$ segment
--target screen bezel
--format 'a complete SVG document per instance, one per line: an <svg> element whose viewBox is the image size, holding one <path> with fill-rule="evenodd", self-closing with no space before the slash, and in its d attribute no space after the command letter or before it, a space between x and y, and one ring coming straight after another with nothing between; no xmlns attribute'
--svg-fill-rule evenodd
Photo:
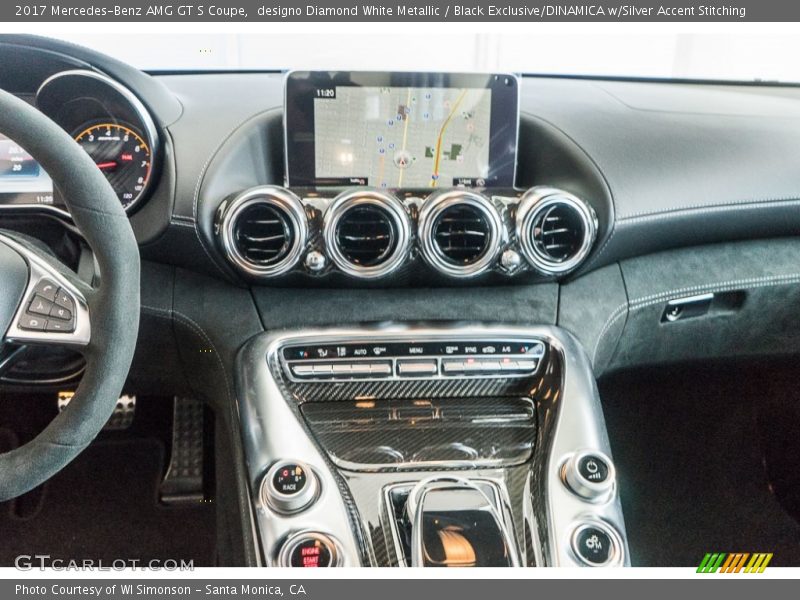
<svg viewBox="0 0 800 600"><path fill-rule="evenodd" d="M284 117L284 143L285 185L295 187L342 187L342 182L316 177L315 166L314 101L316 89L339 86L360 87L397 87L478 88L491 89L490 151L489 156L490 171L482 188L513 188L516 180L517 152L519 132L519 78L515 75L506 73L488 74L463 73L379 72L339 71L292 71L287 74L285 82ZM354 181L346 185L364 185Z"/></svg>

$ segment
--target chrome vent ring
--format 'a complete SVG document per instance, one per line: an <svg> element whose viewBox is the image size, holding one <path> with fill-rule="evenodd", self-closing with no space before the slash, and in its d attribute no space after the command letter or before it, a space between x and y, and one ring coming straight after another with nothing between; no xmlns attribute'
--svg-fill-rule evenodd
<svg viewBox="0 0 800 600"><path fill-rule="evenodd" d="M516 220L516 232L523 254L532 267L545 274L551 275L565 273L577 267L588 255L595 241L597 232L597 219L593 209L586 203L577 197L567 192L552 188L536 187L525 193L518 206Z"/></svg>
<svg viewBox="0 0 800 600"><path fill-rule="evenodd" d="M404 262L408 254L411 236L410 219L403 204L393 195L377 190L350 190L338 195L325 212L323 236L328 254L338 269L349 275L364 279L376 279L392 273Z"/></svg>
<svg viewBox="0 0 800 600"><path fill-rule="evenodd" d="M297 263L305 247L308 233L308 224L302 201L290 191L276 186L263 186L245 191L229 201L224 202L220 209L217 232L222 247L227 257L237 268L254 277L271 277L285 273Z"/></svg>
<svg viewBox="0 0 800 600"><path fill-rule="evenodd" d="M480 194L464 190L450 190L432 194L424 203L419 213L419 234L423 257L432 267L449 276L462 278L475 276L487 270L496 260L502 245L504 229L500 215L489 199Z"/></svg>

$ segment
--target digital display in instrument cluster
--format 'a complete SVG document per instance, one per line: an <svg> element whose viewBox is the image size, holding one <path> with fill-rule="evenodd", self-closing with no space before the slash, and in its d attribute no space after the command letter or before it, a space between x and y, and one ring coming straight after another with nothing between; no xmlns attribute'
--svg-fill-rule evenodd
<svg viewBox="0 0 800 600"><path fill-rule="evenodd" d="M53 204L53 184L51 179L30 154L15 142L0 133L0 204Z"/></svg>
<svg viewBox="0 0 800 600"><path fill-rule="evenodd" d="M335 72L295 72L288 75L286 94L287 183L294 185L335 186L365 186L394 189L514 186L518 121L518 84L515 77L507 75Z"/></svg>

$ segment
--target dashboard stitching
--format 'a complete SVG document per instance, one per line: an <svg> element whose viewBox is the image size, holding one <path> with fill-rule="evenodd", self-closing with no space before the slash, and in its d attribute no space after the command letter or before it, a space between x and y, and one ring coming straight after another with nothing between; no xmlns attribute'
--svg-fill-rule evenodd
<svg viewBox="0 0 800 600"><path fill-rule="evenodd" d="M229 402L233 402L232 385L230 378L218 351L213 342L203 329L196 322L186 315L178 311L159 308L141 305L141 309L150 312L159 317L177 319L196 333L198 333L210 346L224 375L226 386L226 393Z"/></svg>
<svg viewBox="0 0 800 600"><path fill-rule="evenodd" d="M769 204L779 205L784 204L793 204L800 203L800 198L796 195L791 196L744 200L712 205L702 205L698 204L672 208L663 211L645 212L639 212L624 216L619 217L617 221L631 222L663 218L667 218L675 213L682 212L702 213L729 210L742 210L754 208Z"/></svg>
<svg viewBox="0 0 800 600"><path fill-rule="evenodd" d="M788 196L783 198L769 198L758 200L746 200L715 205L704 206L700 205L690 205L659 212L645 212L635 213L615 219L612 224L610 234L599 250L587 264L585 268L590 268L598 262L618 231L617 225L623 223L628 224L640 222L661 220L676 216L681 212L695 214L729 211L750 210L763 207L764 205L781 206L788 206L800 204L800 199L795 196Z"/></svg>
<svg viewBox="0 0 800 600"><path fill-rule="evenodd" d="M646 296L618 306L611 314L599 335L594 347L592 358L592 364L594 365L599 347L606 333L613 325L618 320L626 313L625 308L630 308L627 314L658 303L677 294L693 292L710 292L727 291L744 285L750 288L767 287L784 284L800 282L800 274L789 274L785 275L748 278L713 284L707 284L675 289Z"/></svg>

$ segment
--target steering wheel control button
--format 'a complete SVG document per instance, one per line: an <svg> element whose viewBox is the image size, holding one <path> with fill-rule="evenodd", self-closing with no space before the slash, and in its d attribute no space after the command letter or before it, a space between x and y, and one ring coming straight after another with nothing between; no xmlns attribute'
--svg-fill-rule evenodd
<svg viewBox="0 0 800 600"><path fill-rule="evenodd" d="M50 312L54 305L51 301L39 295L35 295L28 308L28 314L33 314L45 316L49 316Z"/></svg>
<svg viewBox="0 0 800 600"><path fill-rule="evenodd" d="M52 302L55 302L59 289L57 285L48 279L41 279L33 290L34 295L42 297Z"/></svg>
<svg viewBox="0 0 800 600"><path fill-rule="evenodd" d="M331 537L325 534L316 532L304 532L293 536L288 539L281 550L278 561L281 566L307 568L334 567L339 564L339 553L337 549L337 545Z"/></svg>
<svg viewBox="0 0 800 600"><path fill-rule="evenodd" d="M49 315L50 317L64 321L71 321L73 317L72 312L68 309L57 305L53 305L50 310Z"/></svg>
<svg viewBox="0 0 800 600"><path fill-rule="evenodd" d="M64 333L69 333L73 332L75 327L74 320L64 321L57 319L49 319L45 327L45 331L49 332Z"/></svg>
<svg viewBox="0 0 800 600"><path fill-rule="evenodd" d="M20 329L34 331L44 331L48 320L41 317L34 315L25 314L21 316L18 326Z"/></svg>
<svg viewBox="0 0 800 600"><path fill-rule="evenodd" d="M569 489L577 495L588 501L599 502L607 500L614 488L615 474L613 464L609 458L600 452L589 450L574 453L563 467L562 478Z"/></svg>
<svg viewBox="0 0 800 600"><path fill-rule="evenodd" d="M585 523L576 528L571 540L572 550L580 562L588 566L597 567L608 566L618 562L620 554L620 548L618 538L608 527L599 523Z"/></svg>
<svg viewBox="0 0 800 600"><path fill-rule="evenodd" d="M295 461L280 461L271 467L263 479L261 485L261 493L262 501L274 511L283 514L291 514L299 512L305 509L315 501L319 492L319 484L316 476L310 468L303 463Z"/></svg>
<svg viewBox="0 0 800 600"><path fill-rule="evenodd" d="M59 289L54 301L56 305L65 309L71 312L74 312L75 306L75 301L69 293L63 289Z"/></svg>

